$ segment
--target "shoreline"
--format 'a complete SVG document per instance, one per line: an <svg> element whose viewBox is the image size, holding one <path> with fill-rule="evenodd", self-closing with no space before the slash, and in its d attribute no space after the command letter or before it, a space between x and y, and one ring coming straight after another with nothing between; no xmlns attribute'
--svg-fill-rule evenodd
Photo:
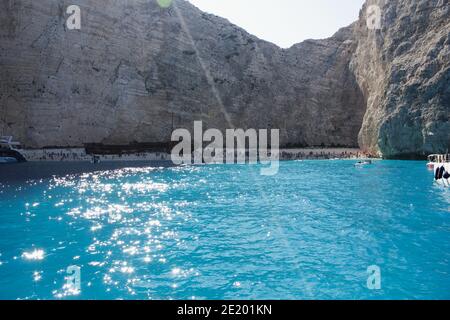
<svg viewBox="0 0 450 320"><path fill-rule="evenodd" d="M171 161L171 155L164 152L150 152L126 153L109 155L93 154L87 154L85 148L56 148L52 149L24 149L19 152L25 157L28 162L92 162L94 156L98 158L101 162L126 162L149 161ZM369 156L359 149L355 148L296 148L290 149L284 148L279 150L279 161L292 160L341 160L345 159L352 160L377 159Z"/></svg>

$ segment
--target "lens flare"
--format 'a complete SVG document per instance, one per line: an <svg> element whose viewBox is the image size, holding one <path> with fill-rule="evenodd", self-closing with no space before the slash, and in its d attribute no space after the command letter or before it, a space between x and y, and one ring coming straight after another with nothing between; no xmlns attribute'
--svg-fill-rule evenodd
<svg viewBox="0 0 450 320"><path fill-rule="evenodd" d="M157 4L158 3L160 7L165 8L171 7L169 6L172 4L172 0L157 0Z"/></svg>

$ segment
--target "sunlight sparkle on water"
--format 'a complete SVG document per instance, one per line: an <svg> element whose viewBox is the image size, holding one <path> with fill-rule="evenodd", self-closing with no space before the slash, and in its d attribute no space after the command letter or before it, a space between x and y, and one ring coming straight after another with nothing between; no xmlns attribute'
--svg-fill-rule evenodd
<svg viewBox="0 0 450 320"><path fill-rule="evenodd" d="M425 162L381 161L363 170L355 169L352 161L281 162L279 174L271 178L259 176L259 166L222 165L163 168L145 167L101 170L102 163L93 170L89 163L77 174L61 175L0 185L1 216L0 224L6 231L0 238L0 298L13 299L150 299L308 299L312 298L427 299L450 298L450 270L450 193L434 185L432 175L426 169ZM367 267L377 263L384 277L381 291L367 290ZM73 265L80 266L82 290L76 290L66 283L67 268ZM42 166L30 164L30 172L40 173Z"/></svg>
<svg viewBox="0 0 450 320"><path fill-rule="evenodd" d="M22 255L23 258L29 260L43 260L44 258L45 253L44 250L40 249L36 249L30 252L24 252Z"/></svg>

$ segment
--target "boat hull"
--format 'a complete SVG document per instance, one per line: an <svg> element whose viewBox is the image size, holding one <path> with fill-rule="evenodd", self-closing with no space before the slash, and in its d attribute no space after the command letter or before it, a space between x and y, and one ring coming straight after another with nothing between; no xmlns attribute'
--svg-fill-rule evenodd
<svg viewBox="0 0 450 320"><path fill-rule="evenodd" d="M436 180L436 183L441 186L448 187L450 187L450 181L447 179L438 179L440 180Z"/></svg>
<svg viewBox="0 0 450 320"><path fill-rule="evenodd" d="M0 164L9 163L16 163L18 162L16 158L10 157L0 157Z"/></svg>
<svg viewBox="0 0 450 320"><path fill-rule="evenodd" d="M15 150L7 149L0 149L0 163L11 163L26 162L26 160L24 156L22 154Z"/></svg>
<svg viewBox="0 0 450 320"><path fill-rule="evenodd" d="M436 163L434 167L434 171L435 181L436 183L442 186L449 187L450 185L450 178L449 180L447 175L447 180L445 176L446 175L439 175L437 171L442 170L441 172L445 173L450 173L450 163ZM441 169L443 167L444 168L443 170ZM439 178L439 179L436 178L440 177Z"/></svg>

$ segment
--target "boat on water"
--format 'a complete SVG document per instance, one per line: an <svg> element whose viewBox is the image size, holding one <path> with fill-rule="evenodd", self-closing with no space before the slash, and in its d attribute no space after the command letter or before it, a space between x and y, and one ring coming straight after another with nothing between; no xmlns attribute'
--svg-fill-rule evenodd
<svg viewBox="0 0 450 320"><path fill-rule="evenodd" d="M9 157L5 155L4 157L1 153L0 151L0 164L5 163L16 163L17 161L18 160L14 157Z"/></svg>
<svg viewBox="0 0 450 320"><path fill-rule="evenodd" d="M370 165L374 164L373 163L371 160L365 160L361 161L357 161L359 162L355 163L355 167L362 167Z"/></svg>
<svg viewBox="0 0 450 320"><path fill-rule="evenodd" d="M449 187L450 185L450 155L446 154L442 155L435 154L428 157L429 162L427 163L427 167L434 172L434 179L437 184Z"/></svg>
<svg viewBox="0 0 450 320"><path fill-rule="evenodd" d="M9 163L13 163L26 162L25 158L20 151L21 147L20 143L18 142L13 141L13 137L11 136L1 136L0 139L0 164Z"/></svg>
<svg viewBox="0 0 450 320"><path fill-rule="evenodd" d="M429 170L433 170L435 169L435 165L442 163L445 163L450 161L450 155L448 154L445 155L441 154L432 154L427 157L428 158L427 167Z"/></svg>

